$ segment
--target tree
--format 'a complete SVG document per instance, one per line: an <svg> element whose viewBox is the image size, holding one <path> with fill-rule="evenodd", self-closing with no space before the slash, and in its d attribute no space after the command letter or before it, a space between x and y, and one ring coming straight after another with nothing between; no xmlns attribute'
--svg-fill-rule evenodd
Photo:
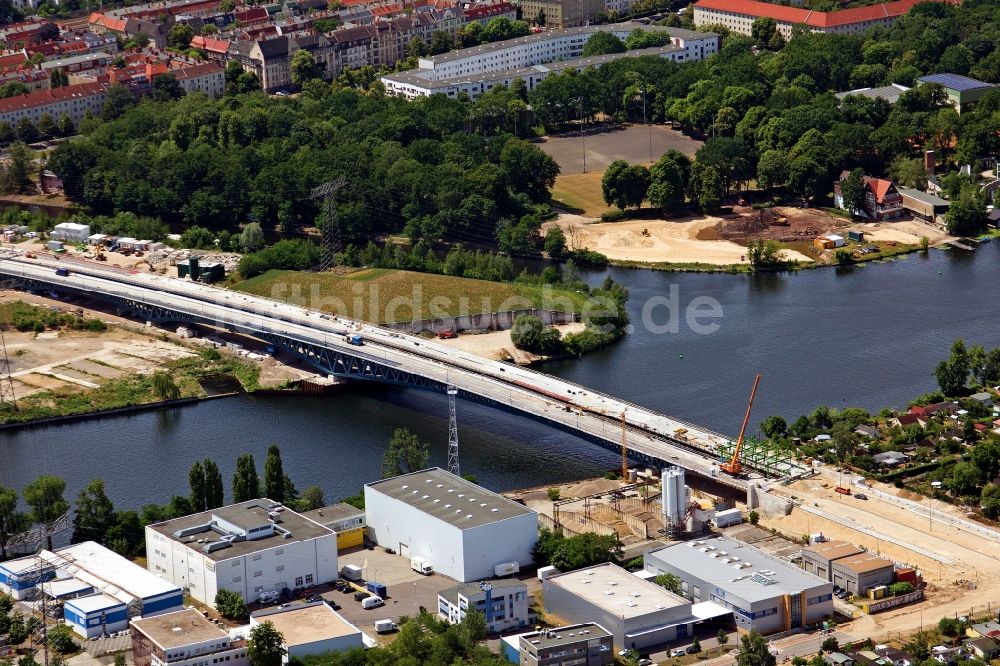
<svg viewBox="0 0 1000 666"><path fill-rule="evenodd" d="M518 315L510 331L511 340L515 347L534 353L545 355L558 351L561 345L559 333L556 329L545 327L541 319L534 315Z"/></svg>
<svg viewBox="0 0 1000 666"><path fill-rule="evenodd" d="M308 487L302 492L302 496L299 501L300 508L304 511L309 511L321 508L325 505L324 495L323 490L319 487L314 485Z"/></svg>
<svg viewBox="0 0 1000 666"><path fill-rule="evenodd" d="M766 418L761 424L761 430L764 435L771 439L787 436L788 428L787 421L779 415L773 415Z"/></svg>
<svg viewBox="0 0 1000 666"><path fill-rule="evenodd" d="M508 184L513 190L527 194L536 203L547 203L551 197L549 189L553 186L560 169L553 159L536 146L520 139L511 138L503 146L500 156L500 167L504 174Z"/></svg>
<svg viewBox="0 0 1000 666"><path fill-rule="evenodd" d="M249 633L247 653L252 666L281 666L283 657L287 651L283 648L284 638L271 622L265 621L253 627Z"/></svg>
<svg viewBox="0 0 1000 666"><path fill-rule="evenodd" d="M55 135L56 125L54 120L49 113L43 113L39 119L38 128L39 134L44 138L50 138Z"/></svg>
<svg viewBox="0 0 1000 666"><path fill-rule="evenodd" d="M103 481L98 477L90 482L86 488L80 491L76 503L76 510L73 523L72 543L78 543L88 541L94 541L106 545L106 537L108 532L115 523L115 514L113 504L105 493Z"/></svg>
<svg viewBox="0 0 1000 666"><path fill-rule="evenodd" d="M935 371L935 375L941 390L946 396L955 396L964 392L970 369L968 355L963 339L958 339L953 344L949 359L940 362Z"/></svg>
<svg viewBox="0 0 1000 666"><path fill-rule="evenodd" d="M27 516L17 509L18 496L15 490L0 486L0 559L7 559L6 544L9 537L26 531L30 526ZM0 634L4 633L0 627Z"/></svg>
<svg viewBox="0 0 1000 666"><path fill-rule="evenodd" d="M420 442L419 437L406 428L396 428L382 460L382 478L388 478L420 470L427 467L429 460L429 448L428 444Z"/></svg>
<svg viewBox="0 0 1000 666"><path fill-rule="evenodd" d="M701 652L701 647L699 637L695 636L693 641L688 650L689 654L697 654Z"/></svg>
<svg viewBox="0 0 1000 666"><path fill-rule="evenodd" d="M551 564L561 571L570 571L607 562L620 561L622 554L621 545L617 535L601 535L587 532L562 540L551 559Z"/></svg>
<svg viewBox="0 0 1000 666"><path fill-rule="evenodd" d="M751 36L759 48L767 48L777 31L777 23L773 18L767 17L759 17L754 20L751 26Z"/></svg>
<svg viewBox="0 0 1000 666"><path fill-rule="evenodd" d="M260 484L253 455L246 452L237 458L233 481L233 502L238 503L260 498Z"/></svg>
<svg viewBox="0 0 1000 666"><path fill-rule="evenodd" d="M950 234L961 236L972 236L980 233L986 228L987 220L986 202L983 196L979 194L977 186L965 187L958 198L952 201L946 216L947 227Z"/></svg>
<svg viewBox="0 0 1000 666"><path fill-rule="evenodd" d="M826 170L812 158L805 156L801 156L794 159L789 166L789 186L795 194L805 199L810 200L820 195L826 175Z"/></svg>
<svg viewBox="0 0 1000 666"><path fill-rule="evenodd" d="M664 213L676 211L684 205L686 187L690 178L691 162L687 156L676 150L672 149L664 153L661 157L649 170L649 185L647 195L651 204L661 209Z"/></svg>
<svg viewBox="0 0 1000 666"><path fill-rule="evenodd" d="M980 497L980 506L986 516L992 519L997 519L1000 515L1000 485L993 483L989 483L983 487Z"/></svg>
<svg viewBox="0 0 1000 666"><path fill-rule="evenodd" d="M892 161L889 167L889 174L896 183L903 186L912 188L923 189L927 186L927 172L922 161L919 159L906 158L905 156L899 156Z"/></svg>
<svg viewBox="0 0 1000 666"><path fill-rule="evenodd" d="M200 461L195 461L189 471L190 502L194 511L199 512L206 510L206 482L204 468Z"/></svg>
<svg viewBox="0 0 1000 666"><path fill-rule="evenodd" d="M114 654L113 660L113 666L126 666L127 663L126 658L124 651L119 651Z"/></svg>
<svg viewBox="0 0 1000 666"><path fill-rule="evenodd" d="M757 165L757 178L758 184L769 190L773 187L782 184L787 181L789 168L787 155L784 151L772 149L762 153Z"/></svg>
<svg viewBox="0 0 1000 666"><path fill-rule="evenodd" d="M220 472L214 461L206 458L203 465L205 480L205 509L208 510L221 507L224 503L224 495L223 480Z"/></svg>
<svg viewBox="0 0 1000 666"><path fill-rule="evenodd" d="M556 225L547 230L545 235L543 249L550 258L559 260L567 254L567 248L565 235L562 229Z"/></svg>
<svg viewBox="0 0 1000 666"><path fill-rule="evenodd" d="M776 658L770 651L768 643L761 634L755 629L742 636L739 649L736 660L737 666L776 666Z"/></svg>
<svg viewBox="0 0 1000 666"><path fill-rule="evenodd" d="M942 635L952 637L958 636L962 629L962 623L957 618L947 617L942 617L938 623L938 629Z"/></svg>
<svg viewBox="0 0 1000 666"><path fill-rule="evenodd" d="M666 573L655 577L654 582L662 587L675 594L680 595L682 592L681 580L675 575L671 573Z"/></svg>
<svg viewBox="0 0 1000 666"><path fill-rule="evenodd" d="M454 42L451 36L447 31L441 30L434 30L431 35L431 39L428 50L430 55L437 55L445 53L451 50L455 47Z"/></svg>
<svg viewBox="0 0 1000 666"><path fill-rule="evenodd" d="M170 73L161 73L153 76L152 81L152 96L155 101L167 101L181 99L186 93L174 75Z"/></svg>
<svg viewBox="0 0 1000 666"><path fill-rule="evenodd" d="M115 84L109 87L105 95L104 104L102 110L102 119L108 121L116 119L120 117L129 109L135 105L135 98L132 92L124 86L119 84Z"/></svg>
<svg viewBox="0 0 1000 666"><path fill-rule="evenodd" d="M700 169L696 172L692 171L692 179L696 178L695 192L699 208L704 212L709 214L716 213L720 210L723 190L723 183L716 168L708 166Z"/></svg>
<svg viewBox="0 0 1000 666"><path fill-rule="evenodd" d="M784 264L784 258L781 252L780 244L773 240L764 240L758 239L749 242L747 248L747 255L750 265L756 270L766 268L772 268L780 266Z"/></svg>
<svg viewBox="0 0 1000 666"><path fill-rule="evenodd" d="M189 24L177 22L172 25L168 32L167 41L168 46L179 51L183 51L189 48L191 41L195 35L194 29Z"/></svg>
<svg viewBox="0 0 1000 666"><path fill-rule="evenodd" d="M729 637L728 633L724 628L720 628L716 636L718 645L723 648L729 641Z"/></svg>
<svg viewBox="0 0 1000 666"><path fill-rule="evenodd" d="M249 222L244 227L240 235L240 245L244 253L248 253L257 251L264 247L266 242L260 224L256 222Z"/></svg>
<svg viewBox="0 0 1000 666"><path fill-rule="evenodd" d="M225 618L235 621L245 621L249 616L249 612L241 595L237 592L221 588L217 591L214 602L216 610Z"/></svg>
<svg viewBox="0 0 1000 666"><path fill-rule="evenodd" d="M950 488L955 495L963 497L973 495L977 493L979 486L979 472L972 464L963 462L954 466L950 484Z"/></svg>
<svg viewBox="0 0 1000 666"><path fill-rule="evenodd" d="M43 475L23 488L22 494L26 503L31 506L30 519L37 524L51 523L69 511L69 505L63 497L66 484L62 478L50 475ZM48 549L52 549L51 534L48 538Z"/></svg>
<svg viewBox="0 0 1000 666"><path fill-rule="evenodd" d="M75 133L75 126L71 118L67 113L63 113L59 118L57 122L57 127L56 127L58 135L62 137L69 137Z"/></svg>
<svg viewBox="0 0 1000 666"><path fill-rule="evenodd" d="M293 84L300 87L307 81L314 79L321 79L323 76L323 66L316 62L311 52L300 48L292 57L290 65L290 77Z"/></svg>
<svg viewBox="0 0 1000 666"><path fill-rule="evenodd" d="M264 469L264 475L265 496L276 502L285 502L285 476L279 449L276 444L272 444L268 449Z"/></svg>
<svg viewBox="0 0 1000 666"><path fill-rule="evenodd" d="M821 649L827 652L832 652L836 651L840 648L838 639L834 636L829 636L825 639L824 639L821 645Z"/></svg>
<svg viewBox="0 0 1000 666"><path fill-rule="evenodd" d="M170 375L164 371L155 371L152 377L152 387L155 394L162 400L170 401L171 400L177 400L180 396L180 390Z"/></svg>
<svg viewBox="0 0 1000 666"><path fill-rule="evenodd" d="M544 9L540 8L534 19L535 24L539 26L544 27L546 23L546 15Z"/></svg>
<svg viewBox="0 0 1000 666"><path fill-rule="evenodd" d="M65 624L59 624L52 627L47 631L49 647L59 654L69 654L78 650L78 644L74 641L73 633L69 626Z"/></svg>
<svg viewBox="0 0 1000 666"><path fill-rule="evenodd" d="M582 57L588 57L609 54L623 53L626 49L624 44L621 39L609 32L596 32L589 37L584 45L582 52Z"/></svg>
<svg viewBox="0 0 1000 666"><path fill-rule="evenodd" d="M21 193L29 193L34 190L34 186L29 177L32 161L32 153L24 143L16 142L7 149L8 161L7 168L1 171L0 187L4 192Z"/></svg>
<svg viewBox="0 0 1000 666"><path fill-rule="evenodd" d="M18 140L27 143L31 143L37 140L39 136L39 132L34 122L27 116L23 116L18 122L15 131L16 136Z"/></svg>
<svg viewBox="0 0 1000 666"><path fill-rule="evenodd" d="M844 208L853 216L866 210L865 187L862 169L856 168L849 173L840 183L841 194Z"/></svg>
<svg viewBox="0 0 1000 666"><path fill-rule="evenodd" d="M641 165L631 165L623 160L615 160L609 165L602 178L602 189L603 197L606 203L615 205L622 210L631 206L640 207L645 198L649 185L649 171ZM607 33L595 33L599 35Z"/></svg>

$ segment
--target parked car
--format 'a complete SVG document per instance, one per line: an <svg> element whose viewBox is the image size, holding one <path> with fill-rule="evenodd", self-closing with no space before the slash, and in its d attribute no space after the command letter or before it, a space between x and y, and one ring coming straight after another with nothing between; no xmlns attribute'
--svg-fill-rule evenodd
<svg viewBox="0 0 1000 666"><path fill-rule="evenodd" d="M364 592L359 591L354 593L354 599L357 601L361 601L368 597L369 593L365 591L366 592Z"/></svg>
<svg viewBox="0 0 1000 666"><path fill-rule="evenodd" d="M696 648L693 644L686 648L686 654L695 654L700 651L700 648Z"/></svg>
<svg viewBox="0 0 1000 666"><path fill-rule="evenodd" d="M671 658L676 657L681 657L686 655L686 648L675 648L670 651L669 655Z"/></svg>
<svg viewBox="0 0 1000 666"><path fill-rule="evenodd" d="M307 602L310 603L324 600L322 596L318 594L313 594L315 595L311 595L307 598Z"/></svg>
<svg viewBox="0 0 1000 666"><path fill-rule="evenodd" d="M862 500L866 500L868 499L867 495L860 493L858 493L854 495L856 499Z"/></svg>

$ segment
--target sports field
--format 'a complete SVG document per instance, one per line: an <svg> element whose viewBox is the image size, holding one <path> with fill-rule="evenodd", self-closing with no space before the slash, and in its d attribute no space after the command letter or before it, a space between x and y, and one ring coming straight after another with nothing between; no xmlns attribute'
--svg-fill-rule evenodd
<svg viewBox="0 0 1000 666"><path fill-rule="evenodd" d="M563 311L580 311L587 296L575 292L531 285L504 283L391 269L364 269L347 275L273 270L235 285L233 289L373 323L398 322L486 312L496 312L535 307Z"/></svg>
<svg viewBox="0 0 1000 666"><path fill-rule="evenodd" d="M558 176L554 185L551 190L553 204L568 212L588 217L599 217L604 213L614 208L606 204L603 199L601 183L603 172L589 172L585 174L567 174Z"/></svg>
<svg viewBox="0 0 1000 666"><path fill-rule="evenodd" d="M563 175L596 171L603 172L612 161L620 159L635 164L649 164L656 161L668 150L674 149L692 157L701 146L702 142L687 136L678 131L662 125L632 125L622 128L591 130L582 138L578 132L546 137L537 145L557 162ZM584 157L587 161L584 170Z"/></svg>

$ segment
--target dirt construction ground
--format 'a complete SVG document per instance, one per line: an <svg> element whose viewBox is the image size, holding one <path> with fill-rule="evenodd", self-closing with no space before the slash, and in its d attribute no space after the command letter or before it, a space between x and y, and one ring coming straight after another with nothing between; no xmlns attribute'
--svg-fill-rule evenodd
<svg viewBox="0 0 1000 666"><path fill-rule="evenodd" d="M898 562L917 567L928 585L926 601L874 615L862 616L843 629L857 638L889 639L919 630L922 623L935 624L940 617L987 613L987 605L995 611L1000 601L1000 544L992 539L965 531L899 506L881 501L874 495L867 501L837 494L832 490L838 483L837 477L828 475L798 481L788 486L771 489L772 493L797 498L804 504L844 518L852 524L892 537L903 545L897 545L797 508L789 516L763 519L763 523L788 535L802 535L822 532L827 538L846 540ZM965 517L957 509L936 501L933 509L959 517ZM906 544L936 554L947 561L942 563L917 552ZM872 484L882 491L895 494L902 492L883 484Z"/></svg>
<svg viewBox="0 0 1000 666"><path fill-rule="evenodd" d="M572 249L585 248L597 251L614 260L647 262L700 263L719 265L746 263L746 247L735 242L714 238L702 238L706 229L711 235L722 219L712 216L679 218L668 220L643 220L608 223L593 223L587 218L567 214L552 223L563 228L568 244ZM791 260L810 261L809 257L793 250L785 250L786 257Z"/></svg>

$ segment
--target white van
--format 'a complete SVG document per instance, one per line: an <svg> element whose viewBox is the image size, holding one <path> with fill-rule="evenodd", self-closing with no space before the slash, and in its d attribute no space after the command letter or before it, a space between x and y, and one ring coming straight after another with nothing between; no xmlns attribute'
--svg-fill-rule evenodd
<svg viewBox="0 0 1000 666"><path fill-rule="evenodd" d="M374 625L376 632L380 634L392 632L397 629L397 625L390 619L383 619L375 622Z"/></svg>
<svg viewBox="0 0 1000 666"><path fill-rule="evenodd" d="M258 598L261 604L274 603L280 599L278 591L267 591L260 593Z"/></svg>
<svg viewBox="0 0 1000 666"><path fill-rule="evenodd" d="M377 596L369 596L362 600L362 608L367 610L383 606L384 604L384 600Z"/></svg>

